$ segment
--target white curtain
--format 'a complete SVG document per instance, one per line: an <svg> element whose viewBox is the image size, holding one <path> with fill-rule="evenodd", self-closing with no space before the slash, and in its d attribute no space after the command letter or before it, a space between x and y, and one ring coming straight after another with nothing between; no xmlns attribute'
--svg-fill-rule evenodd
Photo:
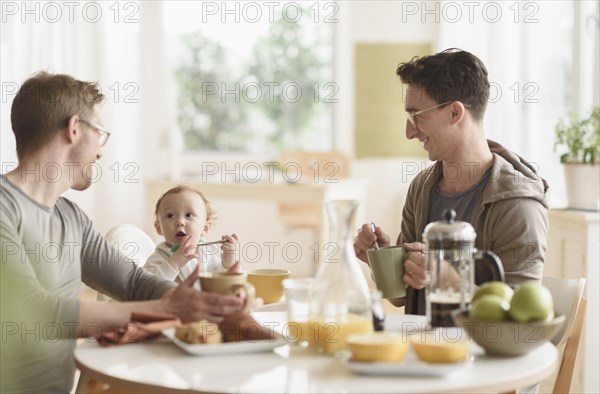
<svg viewBox="0 0 600 394"><path fill-rule="evenodd" d="M598 64L591 64L597 44L597 18L595 24L586 22L585 31L574 31L577 15L583 14L586 21L597 12L597 2L576 2L568 1L524 2L441 2L438 50L455 47L467 50L478 56L487 66L492 89L485 122L485 128L488 138L494 139L533 162L551 185L551 202L553 206L565 205L563 177L558 155L553 152L555 126L559 118L574 110L584 113L592 109L594 90L587 86L598 86L597 74ZM462 15L460 23L456 22L455 4L459 5Z"/></svg>
<svg viewBox="0 0 600 394"><path fill-rule="evenodd" d="M161 37L161 2L84 2L68 7L63 3L15 3L15 8L3 9L1 52L1 74L3 99L1 105L1 152L2 172L6 172L17 162L14 139L10 123L10 106L20 84L31 75L41 70L72 75L77 79L98 81L106 98L100 112L104 124L113 134L103 150L104 157L100 161L101 172L90 189L83 192L68 191L66 195L78 203L91 217L100 231L104 232L117 223L130 223L144 227L151 221L152 209L145 202L143 179L163 177L170 173L170 148L168 132L172 119L172 101L166 85L167 70L162 64L165 60Z"/></svg>

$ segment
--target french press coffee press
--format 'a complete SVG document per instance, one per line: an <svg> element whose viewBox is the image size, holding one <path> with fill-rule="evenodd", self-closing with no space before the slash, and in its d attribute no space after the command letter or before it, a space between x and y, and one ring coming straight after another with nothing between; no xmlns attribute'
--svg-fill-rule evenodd
<svg viewBox="0 0 600 394"><path fill-rule="evenodd" d="M425 228L423 235L426 251L426 314L428 321L432 327L454 326L451 313L455 310L468 308L477 285L489 281L504 281L504 271L499 258L493 253L489 251L478 251L475 247L476 234L471 224L461 221L455 221L456 213L451 209L443 212L444 220L430 223Z"/></svg>

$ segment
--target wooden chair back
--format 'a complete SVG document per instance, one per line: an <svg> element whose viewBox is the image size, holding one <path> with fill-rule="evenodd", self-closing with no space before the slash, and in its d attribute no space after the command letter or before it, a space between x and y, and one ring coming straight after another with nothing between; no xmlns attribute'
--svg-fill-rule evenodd
<svg viewBox="0 0 600 394"><path fill-rule="evenodd" d="M587 299L582 297L575 313L574 322L570 334L566 340L564 349L563 351L557 376L552 393L569 393L579 344L583 327L584 316L587 303Z"/></svg>
<svg viewBox="0 0 600 394"><path fill-rule="evenodd" d="M279 160L280 166L287 171L289 177L304 183L332 183L348 177L350 173L350 162L348 156L341 152L332 151L322 152L294 151L283 152ZM320 220L322 207L313 204L293 203L281 203L278 208L279 217L287 227L317 227ZM301 171L301 176L297 173Z"/></svg>
<svg viewBox="0 0 600 394"><path fill-rule="evenodd" d="M549 289L553 297L555 310L557 313L565 315L566 319L565 325L552 341L555 346L563 348L560 360L560 364L553 390L554 393L568 393L570 389L580 338L582 333L584 316L587 302L584 296L586 279L582 278L577 279L573 279L550 277L543 277L542 284Z"/></svg>

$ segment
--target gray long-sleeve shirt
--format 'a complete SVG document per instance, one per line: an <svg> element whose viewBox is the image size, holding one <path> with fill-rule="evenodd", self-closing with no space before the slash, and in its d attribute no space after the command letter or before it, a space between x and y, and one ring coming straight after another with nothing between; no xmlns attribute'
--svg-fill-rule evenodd
<svg viewBox="0 0 600 394"><path fill-rule="evenodd" d="M74 369L73 350L76 343L74 335L78 317L79 303L76 297L82 282L119 300L145 300L158 298L176 284L148 273L115 249L111 248L100 234L94 229L91 221L77 205L65 198L60 198L53 207L46 207L31 199L2 175L0 179L0 193L1 307L0 311L2 323L0 378L2 383L1 392L68 392L72 385ZM91 323L84 330L89 336L99 335L98 325Z"/></svg>

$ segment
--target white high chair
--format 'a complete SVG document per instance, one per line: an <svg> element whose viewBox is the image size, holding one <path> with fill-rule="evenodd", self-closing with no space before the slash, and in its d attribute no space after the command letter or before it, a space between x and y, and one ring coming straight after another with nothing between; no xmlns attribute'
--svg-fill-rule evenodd
<svg viewBox="0 0 600 394"><path fill-rule="evenodd" d="M108 243L120 251L133 261L139 266L143 266L147 259L155 251L155 245L151 238L143 230L136 226L129 224L119 224L112 228L106 233L105 238ZM110 300L110 297L98 292L97 301L103 301Z"/></svg>

